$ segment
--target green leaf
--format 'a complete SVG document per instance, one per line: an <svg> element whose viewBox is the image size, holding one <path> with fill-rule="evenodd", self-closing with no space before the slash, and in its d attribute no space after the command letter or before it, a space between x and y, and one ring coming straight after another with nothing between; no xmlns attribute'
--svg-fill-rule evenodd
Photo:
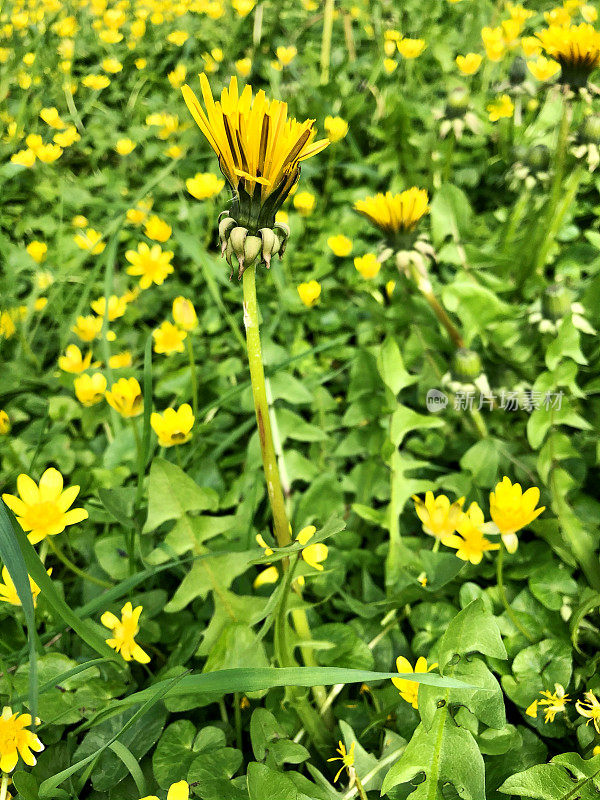
<svg viewBox="0 0 600 800"><path fill-rule="evenodd" d="M187 774L187 782L196 786L195 790L203 800L237 800L248 797L245 791L236 787L232 784L231 779L242 763L242 753L238 750L226 747L212 748L202 752L194 759Z"/></svg>
<svg viewBox="0 0 600 800"><path fill-rule="evenodd" d="M495 617L487 610L482 599L478 598L470 603L451 620L439 644L438 651L438 660L442 674L447 664L454 658L455 654L466 655L476 652L493 658L506 659L507 655Z"/></svg>
<svg viewBox="0 0 600 800"><path fill-rule="evenodd" d="M456 243L460 243L462 239L468 235L472 225L473 213L467 197L461 189L451 184L445 183L436 191L430 209L432 238L435 246L438 247L450 236Z"/></svg>
<svg viewBox="0 0 600 800"><path fill-rule="evenodd" d="M394 337L387 337L381 346L377 359L377 363L378 369L384 382L395 396L404 388L416 382L419 378L415 375L412 375L406 370L399 347Z"/></svg>
<svg viewBox="0 0 600 800"><path fill-rule="evenodd" d="M214 490L200 487L182 470L177 466L161 458L154 458L150 471L148 491L148 515L144 528L144 532L153 531L166 521L180 519L184 514L194 511L216 510L218 503L218 497Z"/></svg>
<svg viewBox="0 0 600 800"><path fill-rule="evenodd" d="M211 590L228 588L236 577L242 574L249 568L254 551L245 551L230 553L212 553L211 557L196 561L177 589L173 597L165 607L166 613L174 613L180 611L198 597L205 598Z"/></svg>
<svg viewBox="0 0 600 800"><path fill-rule="evenodd" d="M250 724L250 733L252 746L255 758L259 761L267 760L267 766L282 767L285 763L294 764L302 763L310 757L310 753L304 746L289 739L273 714L266 709L258 708L253 712Z"/></svg>
<svg viewBox="0 0 600 800"><path fill-rule="evenodd" d="M262 764L253 762L248 765L247 779L249 796L250 800L314 800L312 795L305 794L299 790L291 778L286 773L278 772Z"/></svg>
<svg viewBox="0 0 600 800"><path fill-rule="evenodd" d="M393 413L390 428L390 437L392 442L396 447L400 446L406 434L413 430L422 429L430 429L444 426L443 420L438 417L420 414L414 411L409 407L399 404L397 410Z"/></svg>
<svg viewBox="0 0 600 800"><path fill-rule="evenodd" d="M584 761L578 753L564 753L556 756L547 764L539 764L508 778L499 788L501 792L535 800L597 800L600 793L600 755Z"/></svg>
<svg viewBox="0 0 600 800"><path fill-rule="evenodd" d="M181 775L186 773L195 757L194 742L197 733L194 724L188 720L180 719L168 726L164 731L156 747L152 760L154 776L161 789L167 788L173 783L181 779ZM223 745L225 741L224 733L220 731Z"/></svg>
<svg viewBox="0 0 600 800"><path fill-rule="evenodd" d="M563 604L564 595L573 596L577 592L578 586L561 564L545 563L534 569L529 578L529 586L532 593L545 607L558 612Z"/></svg>
<svg viewBox="0 0 600 800"><path fill-rule="evenodd" d="M545 360L547 366L549 370L554 370L560 361L565 358L569 358L579 364L584 365L588 363L581 350L580 345L580 332L575 326L571 316L562 319L556 337L548 347L546 351Z"/></svg>
<svg viewBox="0 0 600 800"><path fill-rule="evenodd" d="M389 771L384 780L381 791L383 795L397 785L411 781L416 777L424 773L425 779L410 795L411 800L444 800L445 794L441 793L444 785L451 784L462 800L485 800L484 762L473 736L464 728L458 727L445 708L439 708L436 712L431 729L428 731L423 723L419 725L401 758Z"/></svg>

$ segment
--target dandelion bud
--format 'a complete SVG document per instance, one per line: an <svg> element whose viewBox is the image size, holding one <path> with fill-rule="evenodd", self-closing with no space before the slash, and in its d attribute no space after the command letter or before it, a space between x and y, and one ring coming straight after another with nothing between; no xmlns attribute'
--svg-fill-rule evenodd
<svg viewBox="0 0 600 800"><path fill-rule="evenodd" d="M255 263L260 255L260 261L269 268L272 256L276 254L283 255L289 232L288 226L283 223L275 223L273 228L261 228L256 235L250 234L248 228L238 225L232 217L222 215L219 224L219 234L222 253L233 270L233 255L238 261L238 280L242 277L244 270Z"/></svg>
<svg viewBox="0 0 600 800"><path fill-rule="evenodd" d="M512 86L518 86L524 82L527 76L527 68L525 59L518 55L514 60L509 71L509 81Z"/></svg>
<svg viewBox="0 0 600 800"><path fill-rule="evenodd" d="M573 301L572 295L569 289L563 285L559 284L555 284L546 288L542 300L542 309L544 318L554 321L558 321L571 311L571 305Z"/></svg>
<svg viewBox="0 0 600 800"><path fill-rule="evenodd" d="M464 348L459 348L456 352L452 364L452 374L454 379L463 382L473 382L482 372L482 367L481 360L477 352Z"/></svg>
<svg viewBox="0 0 600 800"><path fill-rule="evenodd" d="M460 86L452 90L448 96L445 112L445 116L450 119L451 119L463 116L469 105L469 93L466 87Z"/></svg>
<svg viewBox="0 0 600 800"><path fill-rule="evenodd" d="M526 151L524 159L525 162L530 169L537 172L542 171L546 171L550 165L550 150L546 145L540 144L533 146Z"/></svg>

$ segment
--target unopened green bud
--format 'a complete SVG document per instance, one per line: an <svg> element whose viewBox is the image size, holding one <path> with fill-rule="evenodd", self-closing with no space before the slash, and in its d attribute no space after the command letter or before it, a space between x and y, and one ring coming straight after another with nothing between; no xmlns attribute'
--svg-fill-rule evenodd
<svg viewBox="0 0 600 800"><path fill-rule="evenodd" d="M547 170L550 165L550 149L545 145L539 144L531 147L527 150L524 161L533 171L537 172Z"/></svg>
<svg viewBox="0 0 600 800"><path fill-rule="evenodd" d="M445 116L450 119L462 116L467 109L469 104L469 92L465 87L461 86L455 88L449 93L445 111Z"/></svg>
<svg viewBox="0 0 600 800"><path fill-rule="evenodd" d="M482 365L481 360L477 352L464 348L458 348L453 359L451 371L454 379L461 382L473 382L482 372Z"/></svg>
<svg viewBox="0 0 600 800"><path fill-rule="evenodd" d="M544 318L554 321L558 321L571 311L571 307L573 300L572 294L568 288L561 284L554 284L546 288L542 300L542 310Z"/></svg>
<svg viewBox="0 0 600 800"><path fill-rule="evenodd" d="M514 60L509 71L509 80L512 86L517 86L523 83L527 76L526 60L520 56L517 56Z"/></svg>
<svg viewBox="0 0 600 800"><path fill-rule="evenodd" d="M269 268L272 256L278 253L281 258L290 232L288 226L281 223L275 223L273 228L262 228L255 234L251 234L247 228L238 224L226 211L219 216L219 235L222 253L233 270L233 257L238 261L238 279L242 277L244 270L255 263L257 258Z"/></svg>

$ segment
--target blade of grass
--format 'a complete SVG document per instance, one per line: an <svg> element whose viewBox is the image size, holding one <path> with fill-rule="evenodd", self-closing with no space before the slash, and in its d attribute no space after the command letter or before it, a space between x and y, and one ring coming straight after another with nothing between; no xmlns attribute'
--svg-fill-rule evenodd
<svg viewBox="0 0 600 800"><path fill-rule="evenodd" d="M27 566L13 529L13 525L6 506L0 499L0 556L10 575L20 600L27 624L30 668L29 677L29 710L34 721L37 717L38 695L39 691L37 665L35 613ZM44 574L47 578L46 572L40 562Z"/></svg>

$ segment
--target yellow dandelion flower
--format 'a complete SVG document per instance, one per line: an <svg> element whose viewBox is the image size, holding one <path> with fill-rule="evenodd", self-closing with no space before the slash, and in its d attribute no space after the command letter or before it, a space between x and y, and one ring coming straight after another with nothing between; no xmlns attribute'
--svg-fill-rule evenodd
<svg viewBox="0 0 600 800"><path fill-rule="evenodd" d="M135 637L139 631L139 619L144 607L140 606L133 609L131 602L127 602L121 610L121 619L111 612L107 611L102 614L101 624L112 631L112 636L105 640L107 644L118 653L128 662L134 660L142 664L148 663L151 659L136 642Z"/></svg>
<svg viewBox="0 0 600 800"><path fill-rule="evenodd" d="M561 65L561 80L575 88L585 86L589 75L600 65L600 33L590 23L582 23L578 25L568 25L564 23L560 24L549 24L549 27L536 34L547 54Z"/></svg>
<svg viewBox="0 0 600 800"><path fill-rule="evenodd" d="M220 102L215 102L206 75L202 74L200 78L206 113L189 86L183 85L182 92L186 103L193 117L219 159L220 167L235 196L229 212L234 219L243 218L258 230L263 227L273 227L275 214L298 179L301 162L321 152L329 143L328 138L315 142L314 120L308 119L301 123L287 116L287 104L277 101L269 101L262 90L253 97L252 88L247 84L239 95L237 77L231 77L229 87L223 89ZM255 192L260 192L260 205L254 197Z"/></svg>
<svg viewBox="0 0 600 800"><path fill-rule="evenodd" d="M173 408L167 408L163 413L153 412L151 415L151 427L157 435L159 445L166 447L183 444L190 440L195 419L190 405L186 403L182 405L176 410Z"/></svg>
<svg viewBox="0 0 600 800"><path fill-rule="evenodd" d="M17 479L17 489L19 496L3 494L2 498L8 507L14 512L21 527L28 535L29 542L35 545L48 536L54 536L64 531L67 526L75 524L88 519L88 512L82 508L70 509L81 488L75 485L63 490L63 477L59 471L54 468L48 468L42 475L38 484L26 474L20 474Z"/></svg>
<svg viewBox="0 0 600 800"><path fill-rule="evenodd" d="M355 210L366 217L375 225L388 235L405 233L413 231L419 221L429 210L429 198L426 190L413 187L393 196L390 191L385 194L380 193L356 202L354 206Z"/></svg>

